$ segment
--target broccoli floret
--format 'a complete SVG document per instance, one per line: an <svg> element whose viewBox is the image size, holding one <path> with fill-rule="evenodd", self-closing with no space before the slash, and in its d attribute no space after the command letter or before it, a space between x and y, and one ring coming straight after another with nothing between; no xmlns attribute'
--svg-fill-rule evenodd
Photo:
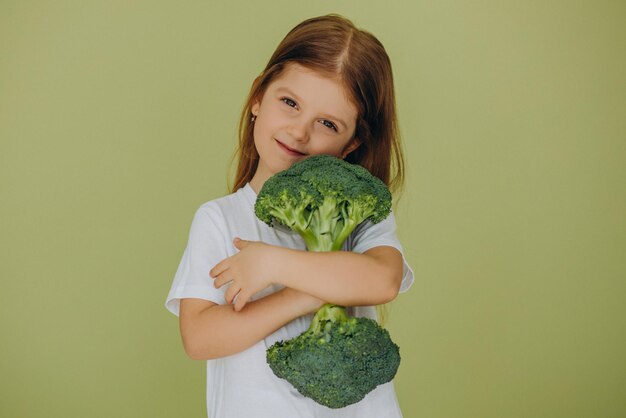
<svg viewBox="0 0 626 418"><path fill-rule="evenodd" d="M340 250L343 243L356 227L368 218L374 223L378 223L387 217L391 210L392 197L386 185L362 167L328 155L318 155L310 157L271 177L265 182L258 195L255 205L255 211L258 218L270 226L277 221L291 228L302 236L309 251L329 251Z"/></svg>
<svg viewBox="0 0 626 418"><path fill-rule="evenodd" d="M340 408L359 401L378 385L392 381L400 364L399 348L392 341L387 331L374 320L348 316L344 307L327 303L318 310L308 331L289 341L279 341L267 350L267 362L275 375L288 381L303 395L331 408ZM384 220L391 211L392 196L386 185L362 167L328 155L319 155L310 157L271 177L265 182L257 197L254 210L258 218L272 227L275 221L284 224L302 236L309 251L338 251L354 228L368 219L375 224Z"/></svg>
<svg viewBox="0 0 626 418"><path fill-rule="evenodd" d="M359 401L378 385L391 381L395 375L400 363L399 347L392 341L387 331L370 318L347 316L344 308L326 303L316 314L308 330L294 339L277 342L266 351L267 362L276 376L288 380L302 395L330 408L341 408Z"/></svg>

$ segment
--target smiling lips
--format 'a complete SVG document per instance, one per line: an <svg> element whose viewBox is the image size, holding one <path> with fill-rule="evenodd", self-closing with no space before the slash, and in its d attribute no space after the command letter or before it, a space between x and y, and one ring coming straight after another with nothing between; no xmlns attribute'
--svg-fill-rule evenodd
<svg viewBox="0 0 626 418"><path fill-rule="evenodd" d="M307 155L296 150L292 149L286 145L281 142L277 140L276 140L280 147L286 152L291 155L296 156L300 156Z"/></svg>

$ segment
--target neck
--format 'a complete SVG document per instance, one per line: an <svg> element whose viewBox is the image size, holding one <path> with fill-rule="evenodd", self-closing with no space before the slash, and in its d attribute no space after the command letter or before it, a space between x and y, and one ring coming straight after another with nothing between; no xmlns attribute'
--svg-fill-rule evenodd
<svg viewBox="0 0 626 418"><path fill-rule="evenodd" d="M271 175L267 174L262 168L263 167L258 167L249 183L252 188L255 192L258 195L262 187L265 182Z"/></svg>
<svg viewBox="0 0 626 418"><path fill-rule="evenodd" d="M259 180L255 175L249 182L249 183L251 187L254 191L256 195L258 195L262 187L264 182Z"/></svg>

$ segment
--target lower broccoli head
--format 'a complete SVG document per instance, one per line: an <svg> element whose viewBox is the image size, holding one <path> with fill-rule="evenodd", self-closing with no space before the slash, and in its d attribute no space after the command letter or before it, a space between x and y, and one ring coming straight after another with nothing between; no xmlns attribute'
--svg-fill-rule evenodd
<svg viewBox="0 0 626 418"><path fill-rule="evenodd" d="M327 304L318 311L309 330L294 339L278 342L267 350L267 362L277 376L288 381L303 395L321 404L331 408L341 408L359 401L377 386L390 381L394 378L400 363L399 347L392 341L387 331L371 319L346 316L344 308Z"/></svg>

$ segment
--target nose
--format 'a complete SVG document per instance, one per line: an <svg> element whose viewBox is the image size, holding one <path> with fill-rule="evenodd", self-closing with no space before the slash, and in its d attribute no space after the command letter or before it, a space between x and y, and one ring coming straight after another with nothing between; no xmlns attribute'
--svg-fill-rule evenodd
<svg viewBox="0 0 626 418"><path fill-rule="evenodd" d="M308 140L309 133L308 130L308 124L304 117L299 117L293 119L289 125L288 130L289 135L296 141L300 142L304 142Z"/></svg>

